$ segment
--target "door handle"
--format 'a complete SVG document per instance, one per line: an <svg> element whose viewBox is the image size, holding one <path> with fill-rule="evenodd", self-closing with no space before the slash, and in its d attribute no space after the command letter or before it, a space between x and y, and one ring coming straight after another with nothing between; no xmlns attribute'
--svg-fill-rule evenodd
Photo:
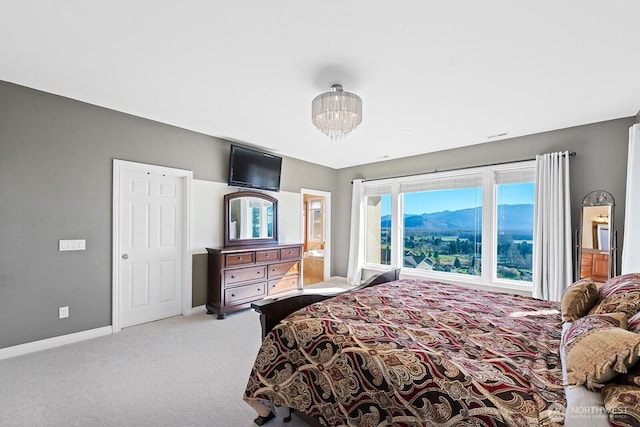
<svg viewBox="0 0 640 427"><path fill-rule="evenodd" d="M126 260L127 258L128 260L128 253L127 255L126 253L122 255L122 259Z"/></svg>

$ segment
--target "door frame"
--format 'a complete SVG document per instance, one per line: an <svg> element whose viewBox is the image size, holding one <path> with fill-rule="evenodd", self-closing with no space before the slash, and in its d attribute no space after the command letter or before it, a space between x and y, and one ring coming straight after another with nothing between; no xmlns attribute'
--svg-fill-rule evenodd
<svg viewBox="0 0 640 427"><path fill-rule="evenodd" d="M192 171L129 161L113 159L113 177L112 246L112 327L113 333L119 332L121 328L120 298L121 294L120 271L120 256L121 252L120 245L120 187L121 175L125 169L130 170L158 173L181 178L183 187L182 216L182 261L183 265L181 278L182 315L189 316L192 312L192 279L191 228L191 192L193 175Z"/></svg>
<svg viewBox="0 0 640 427"><path fill-rule="evenodd" d="M301 235L303 238L303 242L306 242L307 237L305 233L305 222L307 221L304 202L304 196L309 195L323 197L324 201L324 210L325 228L324 232L325 236L324 255L324 265L323 280L329 280L331 276L331 192L302 188L300 189L301 195L300 199L302 216L301 227Z"/></svg>

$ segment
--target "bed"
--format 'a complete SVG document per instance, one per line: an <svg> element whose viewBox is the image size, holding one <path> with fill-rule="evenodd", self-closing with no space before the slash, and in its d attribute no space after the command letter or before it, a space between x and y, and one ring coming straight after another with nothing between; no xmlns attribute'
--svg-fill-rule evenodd
<svg viewBox="0 0 640 427"><path fill-rule="evenodd" d="M263 323L264 339L251 373L244 396L248 403L260 402L278 407L289 407L312 418L322 425L377 426L385 425L498 426L559 426L565 424L565 415L579 425L609 425L600 393L606 382L632 371L640 353L640 333L637 344L628 344L628 352L613 361L607 356L606 366L613 374L610 378L589 376L563 369L564 349L569 333L570 345L581 342L584 329L580 318L607 315L601 290L593 288L586 302L582 282L573 287L571 301L551 302L524 296L483 291L427 280L398 279L337 295L298 309L275 326ZM570 354L572 364L594 358L577 345ZM623 422L614 425L634 425L631 401L627 401ZM622 317L633 318L631 314L608 320L612 327L622 329ZM589 315L594 306L605 311ZM568 307L580 315L567 316ZM591 399L586 415L585 396ZM592 368L603 372L603 366L597 364ZM606 329L600 323L592 331ZM574 405L583 405L579 415ZM567 408L567 395L573 400ZM576 391L587 393L576 398ZM640 297L640 274L637 289Z"/></svg>

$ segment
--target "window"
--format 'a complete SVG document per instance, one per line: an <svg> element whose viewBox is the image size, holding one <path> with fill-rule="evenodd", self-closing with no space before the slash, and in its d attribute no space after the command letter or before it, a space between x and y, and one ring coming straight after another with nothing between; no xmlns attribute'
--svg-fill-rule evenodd
<svg viewBox="0 0 640 427"><path fill-rule="evenodd" d="M434 180L426 182L401 184L403 207L402 213L403 223L404 258L403 266L423 270L449 272L472 275L479 275L481 271L482 211L482 175L475 175L457 179Z"/></svg>
<svg viewBox="0 0 640 427"><path fill-rule="evenodd" d="M377 265L392 265L392 228L391 230L393 212L392 211L392 187L391 183L374 181L369 183L365 183L363 204L365 211L364 213L365 247L364 255L365 263Z"/></svg>
<svg viewBox="0 0 640 427"><path fill-rule="evenodd" d="M534 182L535 162L523 162L515 164L496 166L377 181L365 182L365 263L371 266L380 265L399 266L425 276L441 277L447 275L462 281L477 281L511 287L530 286L532 278Z"/></svg>
<svg viewBox="0 0 640 427"><path fill-rule="evenodd" d="M365 217L366 225L365 246L366 244L365 258L365 262L374 264L391 265L391 194L384 195L377 195L365 196L366 202L366 212Z"/></svg>
<svg viewBox="0 0 640 427"><path fill-rule="evenodd" d="M532 282L533 232L535 187L534 180L534 168L516 170L496 171L494 175L496 198L496 225L495 229L496 249L496 279L502 279Z"/></svg>

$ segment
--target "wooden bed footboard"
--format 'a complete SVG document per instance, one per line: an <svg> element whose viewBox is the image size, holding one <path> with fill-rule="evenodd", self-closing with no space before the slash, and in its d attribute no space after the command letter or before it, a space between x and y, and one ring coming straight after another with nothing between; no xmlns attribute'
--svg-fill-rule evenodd
<svg viewBox="0 0 640 427"><path fill-rule="evenodd" d="M319 290L303 290L298 294L272 299L266 299L252 303L251 307L259 313L262 327L262 337L264 338L268 332L276 326L279 322L290 314L300 309L309 305L335 296L344 292L326 291ZM400 269L393 269L373 276L359 286L343 291L349 292L385 283L399 279Z"/></svg>

